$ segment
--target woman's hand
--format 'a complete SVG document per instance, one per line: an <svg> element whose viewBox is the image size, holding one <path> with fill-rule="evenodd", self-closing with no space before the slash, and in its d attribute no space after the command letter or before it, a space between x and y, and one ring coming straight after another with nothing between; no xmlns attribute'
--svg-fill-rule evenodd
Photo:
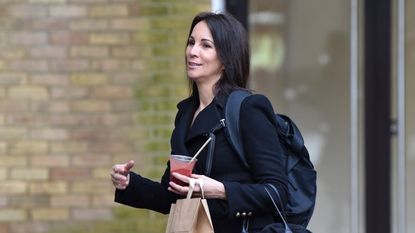
<svg viewBox="0 0 415 233"><path fill-rule="evenodd" d="M117 164L112 167L111 178L112 184L113 182L114 187L120 190L123 190L129 185L130 177L129 173L131 169L132 169L134 165L134 162L135 161L131 160L126 163L122 164Z"/></svg>
<svg viewBox="0 0 415 233"><path fill-rule="evenodd" d="M203 186L204 194L204 198L209 199L226 199L226 192L223 183L206 176L202 175L193 174L189 177L182 175L178 173L171 174L176 178L189 185L190 179L196 179L196 185L193 192L193 197L201 197L202 195L198 180L203 180L204 185ZM189 190L189 186L182 186L170 181L168 190L182 196L186 196Z"/></svg>

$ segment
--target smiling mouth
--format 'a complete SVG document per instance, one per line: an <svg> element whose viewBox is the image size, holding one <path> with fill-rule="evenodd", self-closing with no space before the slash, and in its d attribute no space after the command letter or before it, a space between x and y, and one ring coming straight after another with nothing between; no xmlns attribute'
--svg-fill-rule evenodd
<svg viewBox="0 0 415 233"><path fill-rule="evenodd" d="M188 62L188 67L190 68L197 67L201 66L201 64L193 62Z"/></svg>

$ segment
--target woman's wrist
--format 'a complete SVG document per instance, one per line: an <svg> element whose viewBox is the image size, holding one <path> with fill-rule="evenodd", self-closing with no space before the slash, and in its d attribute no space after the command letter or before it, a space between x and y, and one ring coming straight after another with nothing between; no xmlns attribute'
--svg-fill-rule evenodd
<svg viewBox="0 0 415 233"><path fill-rule="evenodd" d="M216 188L215 193L214 191L215 196L214 198L225 200L227 199L226 192L225 188L223 183L219 182L217 187Z"/></svg>

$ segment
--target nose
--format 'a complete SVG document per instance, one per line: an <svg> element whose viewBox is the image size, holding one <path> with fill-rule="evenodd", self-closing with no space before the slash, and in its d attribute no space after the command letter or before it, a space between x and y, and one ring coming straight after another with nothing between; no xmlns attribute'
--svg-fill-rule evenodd
<svg viewBox="0 0 415 233"><path fill-rule="evenodd" d="M189 55L192 56L197 56L199 52L198 46L194 45L192 46L190 46L189 49Z"/></svg>

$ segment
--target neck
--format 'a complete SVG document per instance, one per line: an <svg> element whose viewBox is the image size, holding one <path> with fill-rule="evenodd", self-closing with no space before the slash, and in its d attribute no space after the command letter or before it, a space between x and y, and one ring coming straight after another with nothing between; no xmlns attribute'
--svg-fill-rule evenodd
<svg viewBox="0 0 415 233"><path fill-rule="evenodd" d="M199 97L199 106L198 111L200 111L202 110L212 102L213 98L215 98L214 91L213 93L214 87L214 85L210 85L207 83L202 83L198 82L200 83L196 83L196 85Z"/></svg>
<svg viewBox="0 0 415 233"><path fill-rule="evenodd" d="M205 107L211 103L215 96L214 93L214 88L216 84L219 80L221 76L221 72L219 74L209 78L195 79L195 83L197 87L199 96L199 111L203 110Z"/></svg>
<svg viewBox="0 0 415 233"><path fill-rule="evenodd" d="M214 100L213 86L209 85L198 85L199 103L199 110L201 110L203 109L212 102L213 98Z"/></svg>

